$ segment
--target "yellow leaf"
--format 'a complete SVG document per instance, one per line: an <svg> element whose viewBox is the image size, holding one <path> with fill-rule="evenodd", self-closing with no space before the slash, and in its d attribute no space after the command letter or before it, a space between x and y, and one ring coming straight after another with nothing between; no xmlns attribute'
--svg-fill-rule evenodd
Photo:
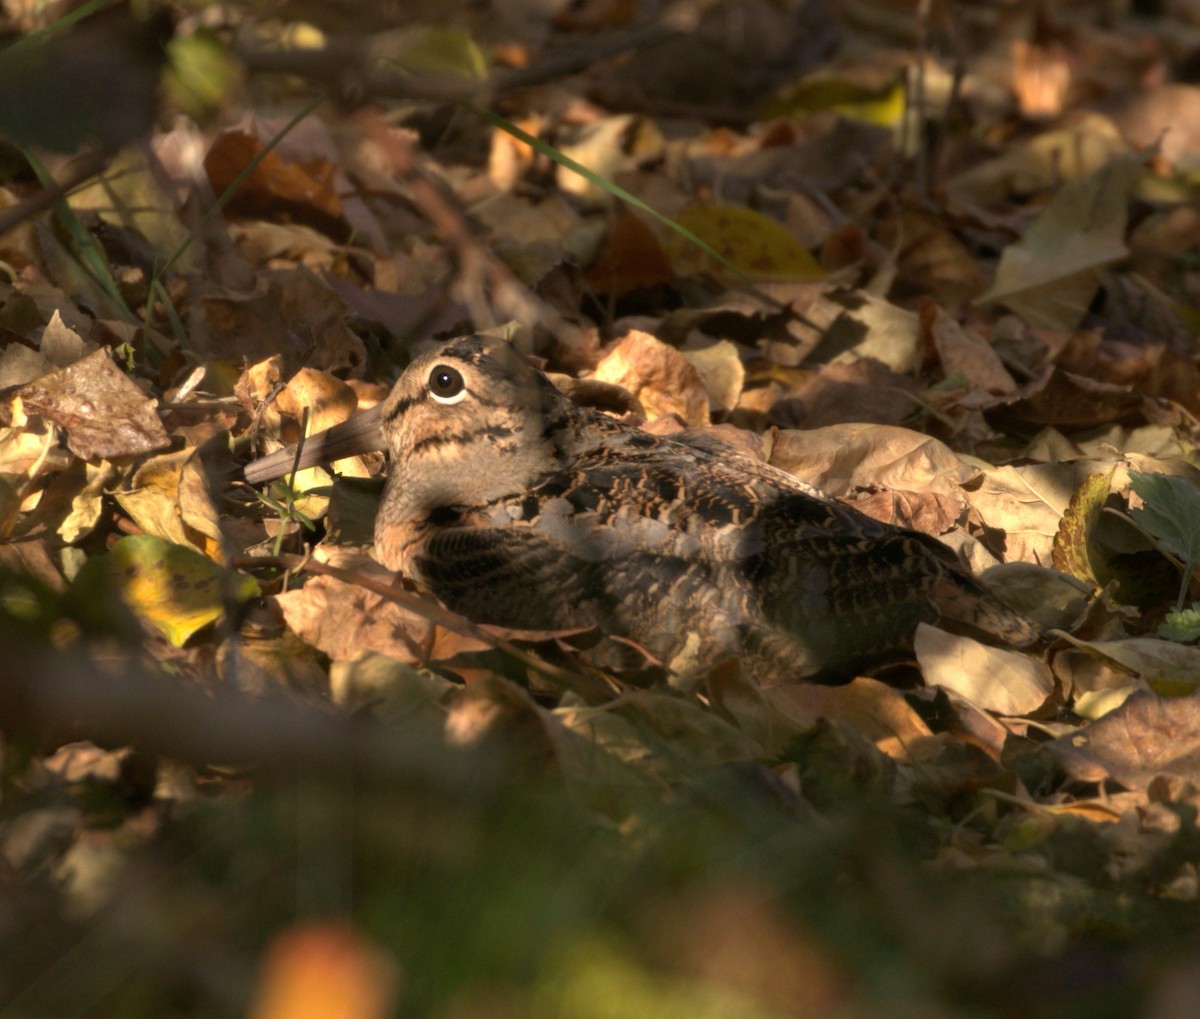
<svg viewBox="0 0 1200 1019"><path fill-rule="evenodd" d="M1110 491L1113 472L1091 474L1078 486L1055 534L1052 555L1052 564L1055 569L1097 586L1102 586L1098 578L1091 539Z"/></svg>
<svg viewBox="0 0 1200 1019"><path fill-rule="evenodd" d="M196 632L221 617L227 604L240 604L260 594L258 584L252 577L227 570L192 549L149 535L134 535L120 539L107 554L93 561L77 580L84 585L92 584L91 595L101 597L107 596L122 603L136 616L150 622L175 646L181 646Z"/></svg>
<svg viewBox="0 0 1200 1019"><path fill-rule="evenodd" d="M803 281L819 279L825 276L824 270L806 248L780 224L760 213L744 207L729 205L693 205L683 210L676 222L693 233L734 266L751 277ZM681 274L706 272L727 276L730 271L685 238L671 232L664 240L664 247L673 267Z"/></svg>
<svg viewBox="0 0 1200 1019"><path fill-rule="evenodd" d="M797 116L818 111L831 110L848 117L885 127L893 127L900 123L904 115L907 103L904 77L898 77L877 90L850 81L825 76L811 78L765 104L758 112L761 119Z"/></svg>

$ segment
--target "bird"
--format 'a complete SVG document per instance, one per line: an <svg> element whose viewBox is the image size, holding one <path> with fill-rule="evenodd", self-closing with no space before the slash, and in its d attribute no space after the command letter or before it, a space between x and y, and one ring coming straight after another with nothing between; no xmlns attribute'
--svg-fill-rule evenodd
<svg viewBox="0 0 1200 1019"><path fill-rule="evenodd" d="M701 433L655 434L571 400L509 342L472 334L448 342L410 362L383 403L326 433L302 462L286 450L247 466L250 482L373 446L387 449L390 465L373 532L375 557L475 623L526 630L559 631L593 628L652 655L679 683L692 683L728 662L761 686L788 680L843 682L872 664L909 653L920 622L936 623L1024 648L1040 638L1036 625L1001 602L970 574L950 548L931 536L878 521L789 474Z"/></svg>

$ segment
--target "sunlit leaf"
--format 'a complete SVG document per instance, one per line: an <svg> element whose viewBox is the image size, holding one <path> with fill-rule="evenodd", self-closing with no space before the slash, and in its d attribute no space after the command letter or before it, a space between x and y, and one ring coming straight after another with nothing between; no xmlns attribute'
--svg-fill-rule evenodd
<svg viewBox="0 0 1200 1019"><path fill-rule="evenodd" d="M1078 486L1066 511L1063 515L1054 538L1052 561L1054 568L1097 586L1101 586L1090 550L1090 538L1109 495L1112 471L1091 475Z"/></svg>
<svg viewBox="0 0 1200 1019"><path fill-rule="evenodd" d="M74 590L77 598L114 599L128 608L135 616L152 624L174 645L181 646L193 635L222 616L227 606L242 604L259 594L258 583L250 576L227 570L192 549L148 535L133 535L120 539L107 554L90 560L80 572Z"/></svg>

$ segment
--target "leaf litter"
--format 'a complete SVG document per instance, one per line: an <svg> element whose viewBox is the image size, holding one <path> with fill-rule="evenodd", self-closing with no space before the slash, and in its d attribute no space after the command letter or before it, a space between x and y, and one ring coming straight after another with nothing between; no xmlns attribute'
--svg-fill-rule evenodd
<svg viewBox="0 0 1200 1019"><path fill-rule="evenodd" d="M1042 11L1035 30L994 30L1003 5L961 5L959 73L937 25L920 53L890 7L739 1L689 15L695 32L602 4L522 20L467 12L450 35L366 4L355 25L310 4L289 25L252 11L236 33L183 14L174 32L242 64L210 106L147 128L143 100L112 113L99 168L55 211L1 231L0 610L0 712L5 764L0 830L13 950L3 967L11 1014L287 1014L334 999L358 1015L829 1015L892 1013L900 979L911 1011L939 1015L1175 1015L1196 996L1197 744L1196 243L1192 150L1144 127L1174 121L1179 85L1143 88L1175 60L1173 12L1133 24ZM922 626L913 659L836 687L749 684L720 666L693 692L677 690L646 652L592 633L500 633L429 618L364 556L383 463L377 454L304 471L261 493L238 480L241 463L375 404L402 366L433 339L513 321L512 334L575 397L664 433L688 428L794 473L879 518L941 537L1051 635L1042 647L1019 651ZM495 125L438 100L475 100L488 67L497 110L707 241L723 263ZM283 135L302 80L340 95ZM7 168L0 217L38 195L32 175ZM590 33L613 47L606 59L563 56ZM293 568L305 554L373 581ZM903 63L924 68L923 97L904 85ZM391 52L382 69L345 53ZM139 82L160 59L140 51ZM69 958L74 981L49 979Z"/></svg>

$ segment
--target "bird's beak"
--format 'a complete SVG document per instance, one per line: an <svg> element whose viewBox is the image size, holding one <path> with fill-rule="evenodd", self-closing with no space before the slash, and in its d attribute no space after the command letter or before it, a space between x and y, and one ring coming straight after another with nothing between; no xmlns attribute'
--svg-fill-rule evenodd
<svg viewBox="0 0 1200 1019"><path fill-rule="evenodd" d="M244 479L251 484L260 484L286 475L294 470L318 465L362 453L387 449L382 430L380 404L358 413L342 423L308 437L301 442L247 464L244 470Z"/></svg>

